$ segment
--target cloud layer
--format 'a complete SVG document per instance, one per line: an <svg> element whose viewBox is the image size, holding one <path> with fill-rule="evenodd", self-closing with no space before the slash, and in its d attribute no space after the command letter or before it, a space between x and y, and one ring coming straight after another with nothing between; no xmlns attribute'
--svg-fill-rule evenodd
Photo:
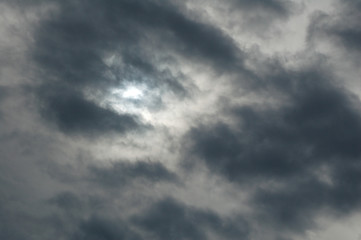
<svg viewBox="0 0 361 240"><path fill-rule="evenodd" d="M332 224L349 225L349 221L356 223L360 213L361 189L361 124L359 75L361 38L359 25L361 5L356 0L319 2L282 0L262 1L228 0L221 3L214 1L113 0L99 1L52 1L1 1L0 6L0 49L3 54L0 58L0 219L0 238L12 240L29 239L88 239L93 240L190 239L265 239L270 240L329 239ZM357 229L348 229L338 234L357 238L361 232Z"/></svg>

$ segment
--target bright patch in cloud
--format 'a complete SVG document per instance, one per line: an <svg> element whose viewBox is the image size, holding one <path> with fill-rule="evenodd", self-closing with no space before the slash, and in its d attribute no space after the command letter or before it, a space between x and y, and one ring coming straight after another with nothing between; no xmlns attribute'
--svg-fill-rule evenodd
<svg viewBox="0 0 361 240"><path fill-rule="evenodd" d="M143 92L140 88L133 86L129 86L131 87L127 87L122 93L122 97L124 98L131 99L139 99L143 96Z"/></svg>

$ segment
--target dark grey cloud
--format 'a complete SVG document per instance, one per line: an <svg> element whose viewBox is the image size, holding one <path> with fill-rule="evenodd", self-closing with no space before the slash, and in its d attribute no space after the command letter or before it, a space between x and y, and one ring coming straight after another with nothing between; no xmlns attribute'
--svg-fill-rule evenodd
<svg viewBox="0 0 361 240"><path fill-rule="evenodd" d="M0 100L2 100L2 98L6 97L7 93L7 88L2 86L0 86Z"/></svg>
<svg viewBox="0 0 361 240"><path fill-rule="evenodd" d="M317 211L327 207L343 214L359 207L359 169L361 153L359 145L361 141L361 118L355 104L359 104L359 100L348 92L332 84L327 78L327 74L317 71L308 70L307 72L291 73L283 77L292 83L276 89L281 89L288 100L279 107L271 106L231 106L229 110L231 118L238 122L237 127L221 122L214 125L200 126L194 128L188 133L186 142L190 145L189 153L185 156L193 160L197 155L211 171L220 174L230 181L245 187L253 186L258 189L251 201L256 207L265 221L280 228L301 231L305 228L313 226L312 217ZM329 171L328 176L330 182L320 180L322 173L315 173L326 165ZM259 188L258 186L272 181L281 187Z"/></svg>
<svg viewBox="0 0 361 240"><path fill-rule="evenodd" d="M120 221L116 222L117 221L112 221L98 217L94 216L89 219L84 221L79 224L79 230L69 239L100 240L116 240L120 239L133 240L138 240L142 239L135 233L125 224Z"/></svg>
<svg viewBox="0 0 361 240"><path fill-rule="evenodd" d="M52 204L62 209L65 209L74 210L82 208L83 203L82 202L74 193L70 192L63 192L61 193L50 199L49 199L48 203L51 204Z"/></svg>
<svg viewBox="0 0 361 240"><path fill-rule="evenodd" d="M248 239L248 226L246 221L241 218L234 220L223 219L216 214L210 211L189 207L171 198L167 198L157 202L142 214L133 218L133 222L141 228L149 232L150 236L149 237L162 240L169 239L209 239L209 234L212 233L223 239Z"/></svg>
<svg viewBox="0 0 361 240"><path fill-rule="evenodd" d="M136 116L128 114L119 114L111 110L102 107L84 98L81 93L59 86L49 88L43 87L40 91L42 109L41 107L41 112L44 117L56 123L60 130L66 133L73 134L87 134L92 135L113 132L123 133L144 127Z"/></svg>
<svg viewBox="0 0 361 240"><path fill-rule="evenodd" d="M136 232L132 230L129 224L118 216L109 216L109 214L104 214L104 204L107 200L100 197L88 194L83 195L78 193L66 192L62 192L48 200L47 203L52 206L56 206L58 208L55 214L48 217L48 221L56 223L59 230L59 235L66 239L92 239L96 240L105 239L143 239Z"/></svg>
<svg viewBox="0 0 361 240"><path fill-rule="evenodd" d="M316 43L320 40L325 41L330 41L335 43L348 51L348 53L359 53L361 49L361 29L359 23L361 19L360 13L361 6L358 1L339 1L337 6L338 8L334 14L328 14L324 12L318 12L314 13L308 31L308 39L312 44Z"/></svg>
<svg viewBox="0 0 361 240"><path fill-rule="evenodd" d="M264 42L276 32L286 46L290 33L283 32L283 25L287 20L303 21L305 16L293 19L306 4L285 0L256 1L230 0L219 4L212 1L115 0L35 1L2 1L6 11L0 11L0 37L0 46L19 46L18 55L8 62L5 56L0 63L1 76L8 78L0 87L0 223L0 238L7 239L83 239L97 240L136 239L290 239L300 237L317 228L319 217L344 217L360 211L361 189L361 123L360 102L354 89L347 89L328 61L330 57L327 50L320 62L316 45L326 42L352 56L358 56L360 48L360 2L348 0L340 2L336 11L314 13L310 20L306 48L293 53L276 53L282 44L271 45L275 40L271 38L267 55L258 50L245 48L254 44L250 39L262 37ZM128 86L144 87L143 98L125 99L121 93ZM350 78L358 72L352 68L340 70L353 71Z"/></svg>
<svg viewBox="0 0 361 240"><path fill-rule="evenodd" d="M361 5L359 1L341 1L341 18L328 30L331 34L335 35L345 48L351 50L361 51L361 43L360 45L361 37L361 28L359 24L361 17L360 15ZM349 25L345 25L345 21L349 23Z"/></svg>
<svg viewBox="0 0 361 240"><path fill-rule="evenodd" d="M335 30L334 34L338 36L342 42L345 47L350 48L360 51L361 47L359 43L360 43L361 37L361 30L359 29L344 29L340 30Z"/></svg>
<svg viewBox="0 0 361 240"><path fill-rule="evenodd" d="M331 178L332 184L326 183L315 177L306 174L296 180L289 181L284 187L277 190L269 189L267 190L263 189L257 192L253 199L255 205L258 210L258 216L264 223L271 224L273 227L280 228L302 233L306 229L313 229L317 227L314 218L315 214L322 212L329 212L338 216L345 216L359 210L360 206L359 202L361 197L360 192L360 162L349 164L341 163L341 165L348 165L347 167L331 166L332 170Z"/></svg>
<svg viewBox="0 0 361 240"><path fill-rule="evenodd" d="M102 60L106 53L118 53L125 58L124 60L127 65L147 74L156 74L157 69L147 55L146 48L151 47L150 42L151 38L157 36L157 40L164 39L164 45L188 57L209 61L220 68L234 65L241 60L238 56L240 52L230 38L223 34L221 30L208 25L197 22L188 18L171 3L154 1L107 1L100 3L96 1L85 2L79 1L60 1L60 11L41 23L36 34L36 42L33 55L43 69L48 70L52 77L60 78L73 84L85 82L97 82L103 84L108 80L102 75L108 68ZM121 81L126 73L120 72L117 78ZM161 73L157 74L161 77Z"/></svg>
<svg viewBox="0 0 361 240"><path fill-rule="evenodd" d="M107 168L93 167L95 166L90 167L90 177L95 183L100 184L104 186L111 187L121 187L126 185L135 180L142 180L146 182L152 183L161 182L176 182L177 178L176 174L171 172L164 167L161 163L155 162L148 162L138 161L134 163L129 163L120 161L113 164Z"/></svg>
<svg viewBox="0 0 361 240"><path fill-rule="evenodd" d="M0 86L0 107L2 106L4 99L8 94L7 92L7 88L5 87ZM0 121L2 117L1 109L0 110Z"/></svg>
<svg viewBox="0 0 361 240"><path fill-rule="evenodd" d="M215 27L192 20L183 14L176 6L170 3L154 1L106 1L101 3L96 1L85 2L81 1L58 1L59 9L41 21L35 32L35 43L30 55L40 67L39 76L46 87L41 87L41 94L48 96L45 100L47 109L45 114L50 116L64 132L92 132L112 130L122 133L138 127L137 117L124 114L120 115L99 107L83 98L81 94L84 89L91 89L105 94L110 87L118 87L125 83L145 83L150 90L162 89L173 92L180 97L187 96L187 91L183 83L186 78L181 73L174 75L168 70L161 70L157 65L163 64L161 60L156 60L156 56L167 51L175 52L193 60L212 64L217 69L221 71L228 69L236 70L242 66L241 52L235 45L232 40ZM120 64L107 63L106 58L111 58L120 59ZM168 63L176 60L170 56L166 56ZM59 85L67 85L61 90L55 90ZM162 100L158 99L155 103L162 106ZM149 49L153 49L153 55L149 55ZM162 44L153 44L162 40ZM71 92L67 93L70 88Z"/></svg>
<svg viewBox="0 0 361 240"><path fill-rule="evenodd" d="M65 239L210 239L210 235L217 238L236 239L248 239L249 235L249 226L247 221L241 216L237 216L230 218L223 217L210 210L195 208L168 197L153 202L147 207L141 211L128 217L121 214L119 215L104 214L104 199L95 200L94 196L81 197L76 194L69 192L63 192L50 199L48 203L58 207L63 214L53 215L48 218L49 221L58 222L58 226L61 230L61 236L65 236Z"/></svg>

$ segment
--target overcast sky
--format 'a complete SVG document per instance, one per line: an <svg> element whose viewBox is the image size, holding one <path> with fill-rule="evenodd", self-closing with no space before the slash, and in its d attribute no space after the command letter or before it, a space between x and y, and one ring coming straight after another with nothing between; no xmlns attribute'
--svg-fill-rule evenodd
<svg viewBox="0 0 361 240"><path fill-rule="evenodd" d="M361 240L361 203L361 2L356 0L69 0L0 0L0 240L296 240Z"/></svg>

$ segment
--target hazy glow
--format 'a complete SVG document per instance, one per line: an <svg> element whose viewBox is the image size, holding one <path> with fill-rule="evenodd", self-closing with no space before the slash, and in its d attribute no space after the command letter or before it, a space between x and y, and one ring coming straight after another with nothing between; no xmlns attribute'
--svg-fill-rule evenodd
<svg viewBox="0 0 361 240"><path fill-rule="evenodd" d="M151 121L152 117L148 109L147 108L150 100L151 102L151 98L148 94L147 87L144 85L132 85L128 84L120 88L113 89L110 93L102 103L105 107L107 106L119 113L125 113L136 114L141 117L146 121Z"/></svg>
<svg viewBox="0 0 361 240"><path fill-rule="evenodd" d="M134 86L129 86L131 87L127 87L122 93L122 97L124 98L133 99L140 99L143 95L143 91L140 89Z"/></svg>

